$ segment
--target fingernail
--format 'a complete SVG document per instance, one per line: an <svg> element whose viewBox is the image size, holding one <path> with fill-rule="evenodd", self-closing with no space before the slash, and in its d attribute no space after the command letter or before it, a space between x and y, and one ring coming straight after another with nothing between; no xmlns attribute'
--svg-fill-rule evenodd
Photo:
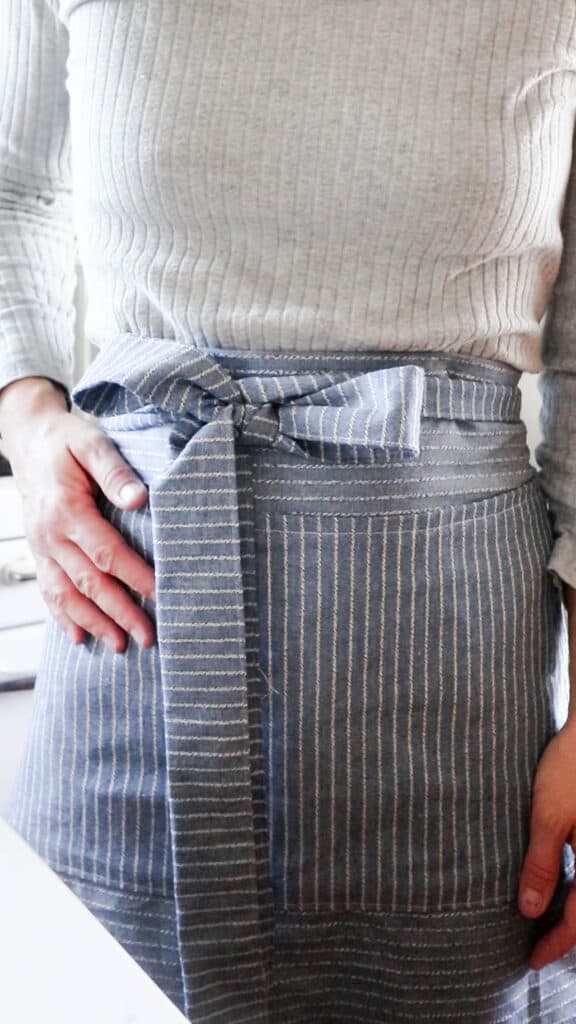
<svg viewBox="0 0 576 1024"><path fill-rule="evenodd" d="M137 497L140 497L145 489L142 484L131 482L122 486L119 492L119 498L121 502L125 502L127 503L133 500Z"/></svg>
<svg viewBox="0 0 576 1024"><path fill-rule="evenodd" d="M148 636L143 631L139 630L134 630L133 635L132 633L134 639L139 646L144 647L148 644Z"/></svg>
<svg viewBox="0 0 576 1024"><path fill-rule="evenodd" d="M533 889L529 888L524 890L521 896L521 907L524 912L529 913L538 913L542 904L542 898L540 893Z"/></svg>

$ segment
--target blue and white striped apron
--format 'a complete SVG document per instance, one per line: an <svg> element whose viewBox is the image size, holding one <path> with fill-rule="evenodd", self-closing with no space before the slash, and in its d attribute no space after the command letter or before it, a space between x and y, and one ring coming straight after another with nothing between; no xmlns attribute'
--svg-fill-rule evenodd
<svg viewBox="0 0 576 1024"><path fill-rule="evenodd" d="M444 353L340 352L293 354L191 348L174 341L125 335L103 347L72 395L81 409L92 414L150 489L146 507L126 513L99 496L101 512L156 569L156 601L133 595L156 621L158 645L115 655L92 636L78 648L51 619L36 688L32 729L6 816L196 1024L341 1021L559 1024L576 1018L576 960L570 956L538 973L527 970L526 957L541 924L525 921L516 910L516 887L527 841L531 784L538 757L565 714L568 691L566 622L561 597L545 567L553 539L546 503L527 450L517 369L493 361ZM550 920L559 913L573 867L567 859Z"/></svg>

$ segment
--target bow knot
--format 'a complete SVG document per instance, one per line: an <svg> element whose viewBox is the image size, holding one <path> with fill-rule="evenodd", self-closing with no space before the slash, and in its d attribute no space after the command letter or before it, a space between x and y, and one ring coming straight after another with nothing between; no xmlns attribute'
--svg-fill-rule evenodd
<svg viewBox="0 0 576 1024"><path fill-rule="evenodd" d="M242 443L253 445L274 445L278 437L280 426L279 421L278 408L270 401L259 403L249 401L236 401L232 403L232 419L237 437L242 439Z"/></svg>

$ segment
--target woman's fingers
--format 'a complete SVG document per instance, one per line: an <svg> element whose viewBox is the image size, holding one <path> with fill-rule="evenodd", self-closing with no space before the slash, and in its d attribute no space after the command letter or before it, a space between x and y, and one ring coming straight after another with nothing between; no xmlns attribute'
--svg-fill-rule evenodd
<svg viewBox="0 0 576 1024"><path fill-rule="evenodd" d="M71 622L76 626L102 641L116 654L122 653L126 648L126 635L105 613L99 610L89 598L83 596L63 569L52 558L40 558L38 565L38 582L42 595L50 612L57 621Z"/></svg>
<svg viewBox="0 0 576 1024"><path fill-rule="evenodd" d="M548 823L539 816L537 806L532 815L530 841L524 860L520 878L519 897L519 908L523 915L532 918L540 916L544 911L550 902L559 876L564 839L562 835L551 830Z"/></svg>
<svg viewBox="0 0 576 1024"><path fill-rule="evenodd" d="M125 545L117 532L110 527L111 532L115 535L111 543L114 550L111 557L111 575L99 569L91 559L78 547L69 541L60 544L58 555L59 564L80 595L96 606L93 618L99 629L105 629L104 638L108 636L114 645L121 641L124 648L122 630L130 634L140 646L149 647L155 642L155 631L149 617L117 580L132 576L137 580L142 576L142 586L134 587L137 591L144 590L148 597L150 568L143 563L148 573L143 577L139 556ZM135 573L124 570L124 559L131 567L133 559L137 560ZM81 609L81 605L77 603L69 607Z"/></svg>
<svg viewBox="0 0 576 1024"><path fill-rule="evenodd" d="M140 555L129 546L119 532L102 516L87 488L72 487L53 489L52 497L30 523L28 533L30 544L38 565L38 581L45 602L54 616L58 609L80 627L105 640L113 650L119 652L125 649L124 629L143 647L151 646L155 640L154 625L148 615L122 584L149 598L154 596L154 570Z"/></svg>
<svg viewBox="0 0 576 1024"><path fill-rule="evenodd" d="M60 609L53 607L51 611L52 616L58 624L66 633L73 644L78 644L84 641L85 634L83 629L68 616L65 612Z"/></svg>
<svg viewBox="0 0 576 1024"><path fill-rule="evenodd" d="M155 594L155 577L153 568L132 548L128 545L121 535L98 511L95 505L91 505L85 500L68 526L66 532L66 538L74 543L87 557L94 568L95 575L105 574L110 577L115 577L124 583L134 591L152 599ZM86 586L96 585L96 580L89 579ZM143 621L147 618L143 612L139 618ZM60 555L57 560L66 568ZM84 588L83 593L89 592Z"/></svg>
<svg viewBox="0 0 576 1024"><path fill-rule="evenodd" d="M576 776L576 719L572 715L548 743L540 759L534 779L530 823L530 837L520 876L518 897L519 909L526 917L537 918L547 909L555 892L562 867L564 845L576 833L576 798L573 781ZM576 944L576 892L571 890L566 900L562 920L537 942L529 959L530 967L537 969L562 957Z"/></svg>
<svg viewBox="0 0 576 1024"><path fill-rule="evenodd" d="M100 430L82 423L83 429L78 429L71 433L67 449L111 502L118 507L129 509L137 507L143 503L147 496L147 488L122 457L107 435Z"/></svg>
<svg viewBox="0 0 576 1024"><path fill-rule="evenodd" d="M532 969L539 969L561 958L576 945L576 890L572 889L569 893L565 903L563 916L560 922L538 941L533 950L529 959L529 964Z"/></svg>

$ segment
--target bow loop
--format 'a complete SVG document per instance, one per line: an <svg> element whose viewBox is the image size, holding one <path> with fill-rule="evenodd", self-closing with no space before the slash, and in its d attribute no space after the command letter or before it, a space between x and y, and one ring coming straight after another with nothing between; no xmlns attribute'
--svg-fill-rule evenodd
<svg viewBox="0 0 576 1024"><path fill-rule="evenodd" d="M293 442L299 440L306 442L306 451L315 452L318 445L372 449L377 461L412 459L420 454L420 436L423 407L425 374L421 366L410 364L367 372L350 377L285 403L279 408L280 443L285 440L287 449L294 450Z"/></svg>
<svg viewBox="0 0 576 1024"><path fill-rule="evenodd" d="M103 347L73 392L74 401L87 411L101 416L118 411L119 404L127 411L150 406L170 415L175 422L174 437L189 440L205 426L226 418L232 422L234 435L241 444L275 447L307 458L319 446L369 448L377 461L409 459L419 455L426 373L421 365L408 363L357 373L314 371L272 376L261 374L237 378L211 355L173 342L124 336L121 355L111 346Z"/></svg>

